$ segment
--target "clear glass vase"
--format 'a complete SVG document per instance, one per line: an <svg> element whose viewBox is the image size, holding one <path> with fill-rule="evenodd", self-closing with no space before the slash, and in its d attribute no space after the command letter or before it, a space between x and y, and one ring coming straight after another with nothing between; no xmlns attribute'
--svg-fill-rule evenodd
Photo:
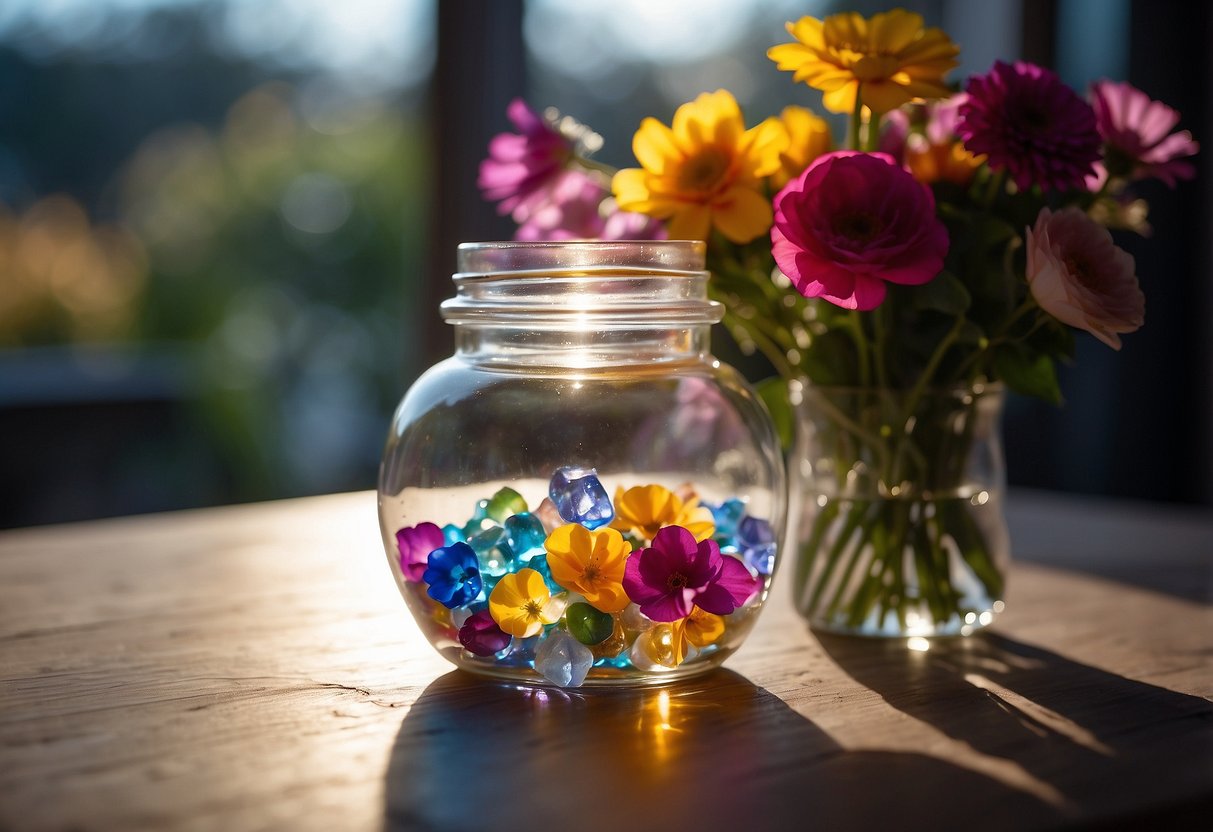
<svg viewBox="0 0 1213 832"><path fill-rule="evenodd" d="M456 297L442 304L443 317L456 328L456 353L425 373L406 394L393 419L378 483L380 524L391 572L423 633L441 654L465 670L512 680L565 686L659 682L708 670L738 648L763 605L778 555L786 504L782 458L769 414L741 376L709 354L709 327L722 316L721 306L707 299L702 243L664 242L491 243L460 246Z"/></svg>
<svg viewBox="0 0 1213 832"><path fill-rule="evenodd" d="M793 385L798 432L789 472L798 551L793 590L797 607L814 628L840 633L884 637L967 635L989 624L1001 609L1011 546L1004 515L1005 467L999 430L1005 394L1000 386L982 385L952 389L900 390L823 387Z"/></svg>

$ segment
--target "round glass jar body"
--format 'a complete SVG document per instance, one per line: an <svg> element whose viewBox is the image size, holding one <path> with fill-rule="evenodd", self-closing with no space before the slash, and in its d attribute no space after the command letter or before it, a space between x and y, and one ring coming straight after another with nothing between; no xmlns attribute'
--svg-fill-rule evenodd
<svg viewBox="0 0 1213 832"><path fill-rule="evenodd" d="M768 413L739 374L711 357L708 328L721 316L719 305L707 300L702 243L664 242L491 243L460 246L456 297L443 303L443 316L456 330L456 353L422 375L405 396L392 421L379 480L379 519L391 572L423 633L443 656L465 670L515 680L562 685L659 682L700 672L720 664L744 640L766 598L784 526L785 497L781 454Z"/></svg>

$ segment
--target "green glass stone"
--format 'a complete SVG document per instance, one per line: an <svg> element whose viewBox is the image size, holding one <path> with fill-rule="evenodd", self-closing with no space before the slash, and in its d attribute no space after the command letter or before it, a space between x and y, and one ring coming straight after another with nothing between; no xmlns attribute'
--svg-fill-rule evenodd
<svg viewBox="0 0 1213 832"><path fill-rule="evenodd" d="M579 602L569 605L565 613L568 629L571 635L583 644L594 645L604 641L611 636L615 628L615 620L611 614L599 611L587 603Z"/></svg>
<svg viewBox="0 0 1213 832"><path fill-rule="evenodd" d="M508 487L503 487L490 498L486 506L487 516L502 524L506 519L512 515L528 511L526 502L518 492Z"/></svg>

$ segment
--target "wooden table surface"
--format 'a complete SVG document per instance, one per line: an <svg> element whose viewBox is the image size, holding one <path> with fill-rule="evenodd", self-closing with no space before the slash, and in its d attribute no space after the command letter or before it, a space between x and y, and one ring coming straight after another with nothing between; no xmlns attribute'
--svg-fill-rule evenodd
<svg viewBox="0 0 1213 832"><path fill-rule="evenodd" d="M1208 828L1213 812L1213 518L1202 512L1013 493L1009 512L1016 552L1006 611L988 635L933 643L929 650L811 634L793 612L781 581L750 640L723 670L687 683L635 691L523 689L487 682L451 669L423 640L391 582L379 542L373 493L310 499L0 533L0 830L490 829L536 832L880 829Z"/></svg>

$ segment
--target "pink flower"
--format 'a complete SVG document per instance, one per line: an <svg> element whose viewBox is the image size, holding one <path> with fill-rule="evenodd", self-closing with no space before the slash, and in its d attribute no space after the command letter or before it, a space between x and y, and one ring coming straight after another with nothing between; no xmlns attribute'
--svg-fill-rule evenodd
<svg viewBox="0 0 1213 832"><path fill-rule="evenodd" d="M695 606L718 615L727 615L745 603L758 589L758 583L739 560L721 554L718 544L710 538L698 544L689 530L672 524L659 530L648 548L637 551L628 558L623 583L627 596L637 603L642 613L654 621L663 622L677 621L687 617Z"/></svg>
<svg viewBox="0 0 1213 832"><path fill-rule="evenodd" d="M494 137L489 143L489 157L481 162L478 183L485 199L499 202L498 211L502 214L511 213L555 180L564 169L573 152L572 143L556 129L520 99L515 99L508 105L507 115L519 133L501 133Z"/></svg>
<svg viewBox="0 0 1213 832"><path fill-rule="evenodd" d="M771 234L774 258L781 269L805 297L819 297L844 308L870 310L881 304L887 291L886 282L913 285L929 282L942 268L949 244L946 228L936 217L933 193L894 162L888 154L839 151L819 157L802 175L788 184L774 199L775 219Z"/></svg>
<svg viewBox="0 0 1213 832"><path fill-rule="evenodd" d="M531 206L515 235L515 240L534 241L547 241L600 238L606 223L598 209L607 192L601 183L592 176L577 170L568 170L558 175L544 199Z"/></svg>
<svg viewBox="0 0 1213 832"><path fill-rule="evenodd" d="M400 566L406 580L419 582L427 568L427 559L431 552L446 545L441 529L433 523L423 522L414 527L405 527L396 532L397 545L400 557Z"/></svg>
<svg viewBox="0 0 1213 832"><path fill-rule="evenodd" d="M1135 331L1144 323L1144 297L1139 287L1132 256L1115 246L1109 232L1078 208L1069 207L1057 212L1042 209L1033 228L1027 230L1027 277L1032 295L1043 310L1067 324L1089 332L1114 349L1120 350L1121 343L1118 334Z"/></svg>
<svg viewBox="0 0 1213 832"><path fill-rule="evenodd" d="M640 213L615 210L608 213L601 236L605 240L664 240L669 236L663 222L655 218Z"/></svg>
<svg viewBox="0 0 1213 832"><path fill-rule="evenodd" d="M1091 107L1061 81L1055 73L1032 64L1017 61L1012 66L997 60L988 75L972 77L967 86L968 99L960 105L956 130L969 152L975 155L987 155L990 168L1007 170L1019 189L1026 190L1037 184L1045 191L1085 188L1084 179L1094 171L1094 164L1100 157L1100 139Z"/></svg>
<svg viewBox="0 0 1213 832"><path fill-rule="evenodd" d="M458 639L465 649L477 656L490 656L503 650L510 644L511 636L503 631L493 619L488 609L477 612L470 616L459 630Z"/></svg>
<svg viewBox="0 0 1213 832"><path fill-rule="evenodd" d="M1199 148L1188 131L1171 132L1179 120L1179 112L1161 102L1152 100L1147 94L1126 83L1116 83L1104 80L1091 87L1091 99L1096 119L1096 126L1106 145L1104 164L1116 175L1128 175L1135 179L1157 177L1173 188L1177 179L1192 179L1195 175L1195 166L1182 158L1195 155ZM1087 181L1097 190L1103 177L1098 174Z"/></svg>

